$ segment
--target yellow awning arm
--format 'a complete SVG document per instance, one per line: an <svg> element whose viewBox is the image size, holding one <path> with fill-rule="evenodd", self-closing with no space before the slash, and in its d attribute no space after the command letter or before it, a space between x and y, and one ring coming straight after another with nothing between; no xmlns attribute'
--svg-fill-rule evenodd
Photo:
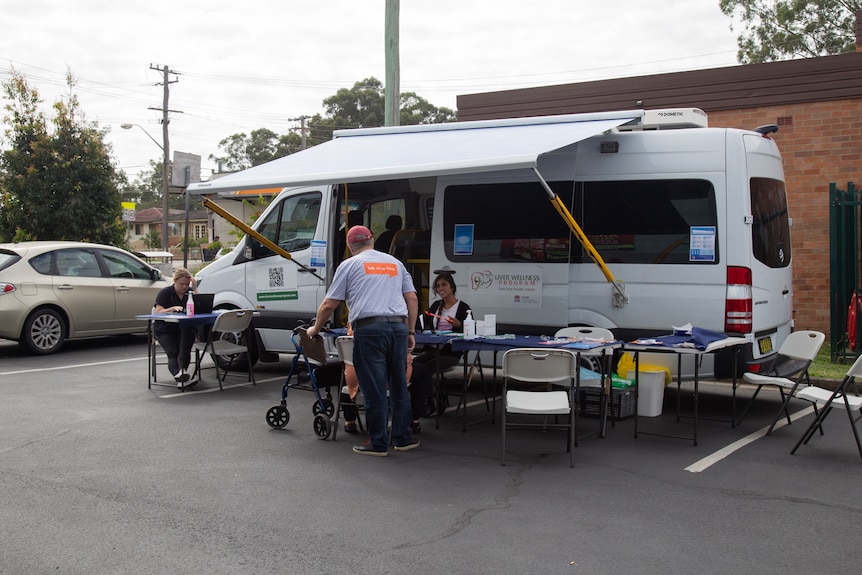
<svg viewBox="0 0 862 575"><path fill-rule="evenodd" d="M310 273L323 282L324 278L320 277L314 269L304 265L293 259L291 254L231 214L205 196L202 200L203 207L214 212L238 228L244 233L250 236L271 250L278 255L293 262L302 269Z"/></svg>
<svg viewBox="0 0 862 575"><path fill-rule="evenodd" d="M534 166L533 170L548 195L550 200L559 214L563 219L572 233L582 246L589 256L599 268L607 280L612 286L615 292L614 303L615 307L621 307L628 301L624 292L624 285L618 282L598 252L586 236L581 228L561 199L550 187Z"/></svg>

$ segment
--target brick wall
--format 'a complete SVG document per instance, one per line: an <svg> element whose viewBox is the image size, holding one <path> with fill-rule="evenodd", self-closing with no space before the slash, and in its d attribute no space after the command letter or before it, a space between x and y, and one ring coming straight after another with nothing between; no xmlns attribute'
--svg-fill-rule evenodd
<svg viewBox="0 0 862 575"><path fill-rule="evenodd" d="M788 207L793 223L791 228L794 274L794 316L796 329L814 329L828 334L830 330L829 265L829 184L834 181L842 190L848 182L862 182L862 100L839 100L825 102L709 112L709 122L712 127L752 128L766 124L779 124L780 130L772 136L782 152L788 195Z"/></svg>

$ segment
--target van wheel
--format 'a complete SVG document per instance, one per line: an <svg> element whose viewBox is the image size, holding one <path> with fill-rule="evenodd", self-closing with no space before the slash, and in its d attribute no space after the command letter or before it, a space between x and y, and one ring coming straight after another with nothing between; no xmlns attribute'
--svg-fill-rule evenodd
<svg viewBox="0 0 862 575"><path fill-rule="evenodd" d="M218 364L219 368L225 370L230 366L231 370L247 371L257 363L258 359L258 354L254 345L249 346L247 339L247 332L216 332L212 334L214 340L222 340L249 347L249 351L246 355L242 353L233 355L213 355L213 360Z"/></svg>
<svg viewBox="0 0 862 575"><path fill-rule="evenodd" d="M582 356L580 360L580 365L585 368L598 373L602 373L602 368L601 357L596 357Z"/></svg>
<svg viewBox="0 0 862 575"><path fill-rule="evenodd" d="M62 346L66 338L67 328L65 321L60 313L50 308L43 308L35 311L29 316L24 325L21 336L20 343L29 353L40 355L44 355L57 352Z"/></svg>

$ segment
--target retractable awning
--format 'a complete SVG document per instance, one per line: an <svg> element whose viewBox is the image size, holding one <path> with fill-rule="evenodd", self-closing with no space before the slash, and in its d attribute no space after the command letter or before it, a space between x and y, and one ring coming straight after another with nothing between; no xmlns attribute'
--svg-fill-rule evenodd
<svg viewBox="0 0 862 575"><path fill-rule="evenodd" d="M336 131L331 141L285 157L215 180L192 184L189 188L191 193L202 194L330 183L345 183L513 169L536 168L541 155L578 142L642 117L642 110L620 112L409 126Z"/></svg>

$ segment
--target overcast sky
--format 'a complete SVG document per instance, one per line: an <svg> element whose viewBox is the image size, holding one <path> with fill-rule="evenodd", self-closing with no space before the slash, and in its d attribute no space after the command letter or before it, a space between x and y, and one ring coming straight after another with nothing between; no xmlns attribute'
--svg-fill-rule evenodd
<svg viewBox="0 0 862 575"><path fill-rule="evenodd" d="M385 80L384 24L386 0L249 0L242 2L215 0L71 0L0 0L0 80L7 81L12 67L25 75L45 101L45 109L66 91L64 78L68 69L77 79L76 93L87 119L109 128L116 164L132 178L152 160L160 160L162 151L138 128L120 130L120 123L140 124L159 144L162 140L160 120L162 101L161 73L149 68L167 66L178 73L171 76L169 108L183 112L170 115L170 150L201 155L205 180L216 166L207 156L219 153L218 142L233 134L265 127L281 134L299 125L294 118L323 112L322 100L370 75ZM730 30L731 20L720 12L718 0L614 0L400 0L400 50L401 90L414 92L435 105L456 109L456 95L736 65L736 32Z"/></svg>

